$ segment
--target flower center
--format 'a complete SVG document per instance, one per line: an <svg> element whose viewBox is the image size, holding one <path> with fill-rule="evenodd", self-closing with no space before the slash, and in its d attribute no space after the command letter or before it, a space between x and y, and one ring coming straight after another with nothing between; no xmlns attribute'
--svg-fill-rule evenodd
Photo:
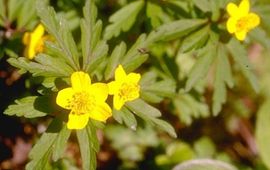
<svg viewBox="0 0 270 170"><path fill-rule="evenodd" d="M250 29L250 18L248 17L244 17L240 18L237 22L236 27L237 31L249 31Z"/></svg>
<svg viewBox="0 0 270 170"><path fill-rule="evenodd" d="M132 100L138 97L139 92L140 88L140 86L136 84L127 83L123 83L121 86L121 87L119 91L119 95L122 100L127 101Z"/></svg>
<svg viewBox="0 0 270 170"><path fill-rule="evenodd" d="M71 100L69 102L68 108L69 106L71 110L72 115L73 114L79 114L77 115L89 113L95 107L96 103L95 98L93 96L86 92L78 92L73 95Z"/></svg>
<svg viewBox="0 0 270 170"><path fill-rule="evenodd" d="M35 47L35 51L38 53L42 53L44 51L45 45L45 41L49 40L49 41L53 39L49 36L47 35L42 37L41 37L38 41Z"/></svg>

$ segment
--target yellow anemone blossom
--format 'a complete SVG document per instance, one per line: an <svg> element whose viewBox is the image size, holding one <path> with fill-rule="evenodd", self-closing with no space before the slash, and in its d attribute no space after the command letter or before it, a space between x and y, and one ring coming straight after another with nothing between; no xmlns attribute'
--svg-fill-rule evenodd
<svg viewBox="0 0 270 170"><path fill-rule="evenodd" d="M247 32L259 25L260 21L260 19L258 15L254 13L250 13L249 11L250 9L250 5L249 0L242 0L238 7L235 3L229 3L227 6L227 11L230 17L227 22L227 29L229 33L234 34L235 34L236 38L241 41L245 39Z"/></svg>
<svg viewBox="0 0 270 170"><path fill-rule="evenodd" d="M134 100L140 97L139 96L140 87L138 83L141 77L141 74L131 73L127 75L122 66L120 64L115 71L115 81L113 81L108 84L109 88L109 94L114 95L113 98L113 104L115 109L120 110L121 108L125 103L125 102Z"/></svg>
<svg viewBox="0 0 270 170"><path fill-rule="evenodd" d="M26 48L24 52L26 57L30 59L33 59L36 54L44 51L44 41L49 39L51 38L47 35L43 35L45 34L45 29L42 24L39 24L34 30L33 32L28 32L24 33L23 40L23 44L26 45Z"/></svg>
<svg viewBox="0 0 270 170"><path fill-rule="evenodd" d="M81 71L77 71L79 72L74 72L71 76L71 83L72 87L66 88L58 92L56 99L56 103L60 106L71 111L68 118L67 127L70 129L82 129L87 125L89 118L100 121L105 122L112 114L111 108L109 106L105 101L107 99L109 90L107 84L103 83L97 83L91 84L91 80L88 74Z"/></svg>

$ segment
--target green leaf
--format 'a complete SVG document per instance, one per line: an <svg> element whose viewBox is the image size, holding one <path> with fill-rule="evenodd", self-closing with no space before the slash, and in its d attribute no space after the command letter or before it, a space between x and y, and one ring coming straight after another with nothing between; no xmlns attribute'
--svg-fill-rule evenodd
<svg viewBox="0 0 270 170"><path fill-rule="evenodd" d="M102 67L101 66L100 64L103 62L107 55L109 48L106 42L107 41L100 41L97 45L93 51L92 56L90 63L86 66L86 71L92 75L93 72L99 70L97 69Z"/></svg>
<svg viewBox="0 0 270 170"><path fill-rule="evenodd" d="M195 5L197 7L204 12L208 12L211 11L211 5L209 1L210 0L193 0L193 2Z"/></svg>
<svg viewBox="0 0 270 170"><path fill-rule="evenodd" d="M65 58L64 54L63 54L62 50L59 46L59 45L54 42L49 41L45 41L45 45L46 53L47 54L51 56L54 56L56 58Z"/></svg>
<svg viewBox="0 0 270 170"><path fill-rule="evenodd" d="M173 99L173 104L176 110L175 111L181 122L186 123L184 124L190 125L192 122L192 118L195 118L206 117L210 115L209 111L208 106L202 99L199 99L199 100L187 93L179 92L177 96Z"/></svg>
<svg viewBox="0 0 270 170"><path fill-rule="evenodd" d="M71 133L71 130L68 129L67 126L63 126L63 127L59 133L57 138L55 142L55 144L52 155L52 160L55 161L56 161L62 157L66 147L67 141Z"/></svg>
<svg viewBox="0 0 270 170"><path fill-rule="evenodd" d="M251 69L251 68L250 64L248 60L248 56L246 51L244 47L240 44L240 42L233 38L232 38L230 42L227 45L228 48L232 56L236 63L238 63L242 72L249 82L254 90L257 92L259 91L259 85L255 75L253 73Z"/></svg>
<svg viewBox="0 0 270 170"><path fill-rule="evenodd" d="M141 97L151 102L157 103L166 97L170 98L174 97L176 88L176 84L173 80L168 78L164 78L163 80L158 81L156 80L160 79L156 74L155 72L151 71L146 73L145 73L140 81L141 89Z"/></svg>
<svg viewBox="0 0 270 170"><path fill-rule="evenodd" d="M134 44L133 45L122 58L121 64L122 64L126 71L126 72L130 72L136 69L136 67L139 67L138 63L135 61L139 61L140 64L146 60L147 55L143 53L140 52L140 50L146 50L146 49L151 42L149 41L152 41L148 39L145 34L141 34ZM133 63L134 61L134 65ZM126 66L127 65L129 66Z"/></svg>
<svg viewBox="0 0 270 170"><path fill-rule="evenodd" d="M161 40L165 41L177 39L188 34L196 29L206 23L206 20L198 19L184 19L176 21L169 23L167 23L157 28L157 33L160 34L159 40Z"/></svg>
<svg viewBox="0 0 270 170"><path fill-rule="evenodd" d="M198 158L209 158L213 157L216 152L215 144L214 144L210 138L207 137L203 137L201 138L195 142L194 147L194 149Z"/></svg>
<svg viewBox="0 0 270 170"><path fill-rule="evenodd" d="M131 72L131 71L136 69L144 63L148 58L148 54L142 54L140 55L136 55L134 58L127 62L127 60L124 60L122 63L124 67L127 72Z"/></svg>
<svg viewBox="0 0 270 170"><path fill-rule="evenodd" d="M159 103L165 98L163 97L162 97L158 95L157 95L154 93L153 92L141 91L140 95L140 99L141 98L146 101L152 103Z"/></svg>
<svg viewBox="0 0 270 170"><path fill-rule="evenodd" d="M183 162L185 163L180 164L173 168L173 170L237 170L236 168L231 165L221 161L209 159L196 159L198 160L194 160Z"/></svg>
<svg viewBox="0 0 270 170"><path fill-rule="evenodd" d="M43 117L44 116L51 113L52 112L50 101L51 99L47 96L30 96L17 100L15 100L15 104L10 105L4 112L6 115L10 115L10 116L14 115L19 116L23 116L27 118Z"/></svg>
<svg viewBox="0 0 270 170"><path fill-rule="evenodd" d="M11 22L15 20L15 19L18 15L21 9L20 7L22 6L24 1L20 0L10 0L7 2L8 8L8 20Z"/></svg>
<svg viewBox="0 0 270 170"><path fill-rule="evenodd" d="M4 0L0 0L0 25L3 26L4 26L4 22L6 19L6 9L4 4Z"/></svg>
<svg viewBox="0 0 270 170"><path fill-rule="evenodd" d="M258 27L257 28L251 31L250 30L249 36L253 39L258 42L262 45L267 49L270 49L270 40L268 36L267 35L266 30L265 32L262 28Z"/></svg>
<svg viewBox="0 0 270 170"><path fill-rule="evenodd" d="M126 48L127 48L125 43L123 42L122 42L117 46L115 47L111 55L108 60L109 60L105 71L105 79L107 80L111 78L114 74L114 72L116 68L120 62L121 58L122 59L126 52Z"/></svg>
<svg viewBox="0 0 270 170"><path fill-rule="evenodd" d="M6 48L5 47L4 51L6 54L7 55L12 58L18 58L19 57L17 53L10 49Z"/></svg>
<svg viewBox="0 0 270 170"><path fill-rule="evenodd" d="M158 138L155 131L148 125L146 124L144 128L138 128L136 131L128 129L122 126L118 125L107 125L105 129L104 130L106 138L107 139L111 141L111 146L118 152L118 156L124 161L142 161L144 157L145 148L152 147L157 147L159 143Z"/></svg>
<svg viewBox="0 0 270 170"><path fill-rule="evenodd" d="M93 31L94 33L95 22L97 15L97 10L96 8L93 0L87 0L85 5L83 9L84 19L81 20L81 35L82 51L83 61L83 65L84 69L90 62L90 59L92 51L91 50L93 49L91 45L92 45L92 36L94 36Z"/></svg>
<svg viewBox="0 0 270 170"><path fill-rule="evenodd" d="M226 82L230 88L231 87L233 86L233 81L230 64L227 57L226 50L222 45L219 45L218 51L217 54L217 58L215 76L214 87L213 102L213 106L212 111L215 117L221 110L221 106L226 102L227 95L226 86Z"/></svg>
<svg viewBox="0 0 270 170"><path fill-rule="evenodd" d="M53 8L47 6L45 1L41 0L37 0L36 7L39 18L40 17L43 24L46 28L46 29L55 39L62 51L65 57L66 62L71 66L72 66L74 70L78 70L80 69L79 60L79 56L75 42L70 31L68 27L67 21L63 18L63 16L56 17L56 14Z"/></svg>
<svg viewBox="0 0 270 170"><path fill-rule="evenodd" d="M167 122L163 120L155 118L156 119L152 119L152 121L155 125L157 127L162 130L166 132L172 137L177 138L177 135L172 125L171 125Z"/></svg>
<svg viewBox="0 0 270 170"><path fill-rule="evenodd" d="M161 116L161 114L159 110L147 104L147 103L140 99L139 99L129 102L126 103L126 107L130 110L135 114L137 115L147 122L157 127L171 135L171 136L176 138L177 136L175 132L173 127L168 123L164 121L157 118Z"/></svg>
<svg viewBox="0 0 270 170"><path fill-rule="evenodd" d="M215 22L218 21L219 17L220 19L220 0L210 0L210 6L212 14L211 19L211 20ZM224 8L223 5L222 8Z"/></svg>
<svg viewBox="0 0 270 170"><path fill-rule="evenodd" d="M189 144L182 142L173 142L175 143L171 143L166 149L166 154L168 157L171 163L176 164L183 161L193 159L195 155L193 150L192 149L189 145Z"/></svg>
<svg viewBox="0 0 270 170"><path fill-rule="evenodd" d="M91 43L90 47L91 45L91 50L95 49L97 45L101 38L102 32L102 21L100 20L98 20L95 25L93 29L92 37L91 38Z"/></svg>
<svg viewBox="0 0 270 170"><path fill-rule="evenodd" d="M122 8L112 15L109 19L109 21L111 24L106 27L104 35L104 38L108 40L109 39L110 39L114 36L118 36L122 30L123 31L125 32L129 30L135 22L137 17L137 16L142 9L144 4L144 1L138 0L140 1L133 2Z"/></svg>
<svg viewBox="0 0 270 170"><path fill-rule="evenodd" d="M76 131L80 149L82 160L82 164L83 170L95 170L96 168L96 153L99 149L99 145L98 140L96 134L96 130L94 126L93 126L90 121L87 126L84 129Z"/></svg>
<svg viewBox="0 0 270 170"><path fill-rule="evenodd" d="M128 107L130 109L136 114L140 115L142 118L143 116L150 117L160 117L161 115L160 111L154 107L153 107L144 101L140 99L136 99L136 100L126 103L126 104Z"/></svg>
<svg viewBox="0 0 270 170"><path fill-rule="evenodd" d="M160 26L162 23L162 15L164 15L164 14L163 10L161 6L155 3L153 3L149 1L148 0L146 7L147 7L146 11L146 15L150 18L151 24L152 27L155 28L158 26Z"/></svg>
<svg viewBox="0 0 270 170"><path fill-rule="evenodd" d="M262 106L260 108L257 114L256 127L255 131L257 146L258 144L258 149L262 160L267 167L270 168L270 154L269 156L270 150L269 144L270 142L270 132L269 134L270 128L269 124L270 116L269 112L270 110L270 101L268 98L268 100L264 102Z"/></svg>
<svg viewBox="0 0 270 170"><path fill-rule="evenodd" d="M211 44L207 46L199 52L198 57L199 57L197 61L194 65L189 73L188 78L185 89L188 91L200 80L204 78L205 78L212 63L216 55L216 46Z"/></svg>
<svg viewBox="0 0 270 170"><path fill-rule="evenodd" d="M209 26L206 26L201 29L197 31L196 31L185 38L182 43L180 50L183 52L186 52L192 50L194 47L195 49L200 47L204 45L207 40L209 36Z"/></svg>
<svg viewBox="0 0 270 170"><path fill-rule="evenodd" d="M26 26L32 21L35 19L36 15L36 11L35 10L37 9L33 8L35 5L36 0L28 0L24 2L21 8L20 12L18 16L17 24L17 28L22 28Z"/></svg>
<svg viewBox="0 0 270 170"><path fill-rule="evenodd" d="M153 84L149 84L148 86L142 86L142 90L149 91L147 92L152 92L160 96L165 97L173 97L175 93L176 85L174 81L170 79L165 79L167 80L158 81Z"/></svg>
<svg viewBox="0 0 270 170"><path fill-rule="evenodd" d="M49 160L49 158L53 150L55 142L56 142L58 136L58 132L61 130L62 126L62 121L58 119L54 119L49 126L46 132L44 133L43 134L39 140L32 149L29 154L29 158L32 160L26 165L26 170L32 170L43 169L48 166Z"/></svg>
<svg viewBox="0 0 270 170"><path fill-rule="evenodd" d="M20 69L22 73L28 71L34 75L32 76L36 76L55 77L68 77L73 71L73 69L62 60L62 58L51 57L51 56L44 54L38 54L35 58L36 62L30 61L27 59L23 57L15 58L9 58L8 61L11 65Z"/></svg>
<svg viewBox="0 0 270 170"><path fill-rule="evenodd" d="M51 56L43 54L37 54L39 55L35 57L35 59L39 64L35 64L37 63L33 62L30 64L32 68L36 68L37 69L33 72L33 76L53 76L58 77L65 76L65 77L69 76L73 72L72 68L63 61L62 58L55 58ZM41 70L38 70L39 69Z"/></svg>
<svg viewBox="0 0 270 170"><path fill-rule="evenodd" d="M137 122L135 117L132 113L132 112L128 110L128 109L124 107L123 109L122 107L122 109L118 111L119 110L113 110L113 116L115 120L121 124L124 122L128 128L133 129L131 130L136 130L137 126Z"/></svg>

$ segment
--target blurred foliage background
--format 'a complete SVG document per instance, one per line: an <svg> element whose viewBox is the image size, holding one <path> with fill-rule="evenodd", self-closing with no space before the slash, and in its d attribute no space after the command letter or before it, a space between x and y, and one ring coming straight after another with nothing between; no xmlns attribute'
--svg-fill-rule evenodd
<svg viewBox="0 0 270 170"><path fill-rule="evenodd" d="M185 161L203 158L207 158L226 162L242 170L266 170L270 168L270 88L270 61L269 57L270 53L270 0L257 0L251 1L251 10L257 13L261 18L261 23L259 27L251 31L244 42L240 42L233 38L225 29L225 24L227 19L226 6L229 2L240 3L236 0L146 0L142 1L124 0L95 0L98 11L98 18L102 20L104 29L101 37L107 41L110 55L115 47L124 48L120 43L125 41L127 50L134 44L139 36L143 33L149 34L163 29L168 32L163 34L157 42L148 46L137 49L139 53L149 55L142 61L138 61L141 66L137 71L143 74L141 82L143 91L141 98L150 103L162 112L162 119L170 123L174 128L177 134L177 138L173 138L169 135L139 118L134 126L134 120L127 120L121 116L114 115L114 119L110 119L102 131L96 132L102 149L97 153L97 169L146 170L168 170ZM40 136L46 129L51 118L50 116L29 119L4 115L4 111L17 99L33 95L38 95L42 85L50 88L50 80L47 84L39 77L33 77L29 72L22 74L26 69L15 62L18 56L23 57L25 47L22 42L23 33L30 31L40 22L36 10L36 0L0 0L0 113L0 169L23 169L29 160L27 155ZM80 19L83 15L82 9L86 1L78 0L50 0L50 5L54 7L57 15L66 18L68 26L71 31L78 48L82 48L80 41ZM78 143L75 135L71 133L63 158L50 164L51 169L80 169L82 165ZM104 73L106 81L111 75L110 70ZM93 72L97 79L102 79L103 75ZM137 68L136 63L130 70Z"/></svg>

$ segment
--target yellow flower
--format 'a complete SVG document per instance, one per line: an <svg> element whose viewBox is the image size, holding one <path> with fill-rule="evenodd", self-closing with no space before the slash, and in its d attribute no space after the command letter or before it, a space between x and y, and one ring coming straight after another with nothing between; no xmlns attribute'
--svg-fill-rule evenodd
<svg viewBox="0 0 270 170"><path fill-rule="evenodd" d="M140 87L138 83L141 77L141 74L131 73L127 75L122 66L120 64L115 71L115 81L113 81L108 84L109 88L109 94L114 95L113 98L113 104L115 109L120 110L121 108L125 103L125 102L134 100L140 97L139 96Z"/></svg>
<svg viewBox="0 0 270 170"><path fill-rule="evenodd" d="M27 58L32 59L33 59L36 54L44 51L44 41L50 39L50 36L46 35L44 35L45 33L45 29L42 24L39 24L34 30L33 32L26 32L23 37L23 44L26 45L26 50L25 48L24 54Z"/></svg>
<svg viewBox="0 0 270 170"><path fill-rule="evenodd" d="M250 5L249 0L242 0L239 6L233 3L229 3L227 6L227 11L230 17L227 22L227 29L229 33L234 34L235 34L236 38L241 41L245 39L247 32L259 25L260 21L260 19L258 15L254 13L249 13Z"/></svg>
<svg viewBox="0 0 270 170"><path fill-rule="evenodd" d="M74 72L71 76L71 83L72 87L66 88L58 92L56 99L56 103L60 106L71 111L69 115L67 126L70 129L82 129L87 125L89 118L96 120L105 122L112 114L111 108L109 106L105 101L108 96L108 88L107 84L101 83L97 83L91 84L91 80L88 74L81 71L77 71L79 72Z"/></svg>

